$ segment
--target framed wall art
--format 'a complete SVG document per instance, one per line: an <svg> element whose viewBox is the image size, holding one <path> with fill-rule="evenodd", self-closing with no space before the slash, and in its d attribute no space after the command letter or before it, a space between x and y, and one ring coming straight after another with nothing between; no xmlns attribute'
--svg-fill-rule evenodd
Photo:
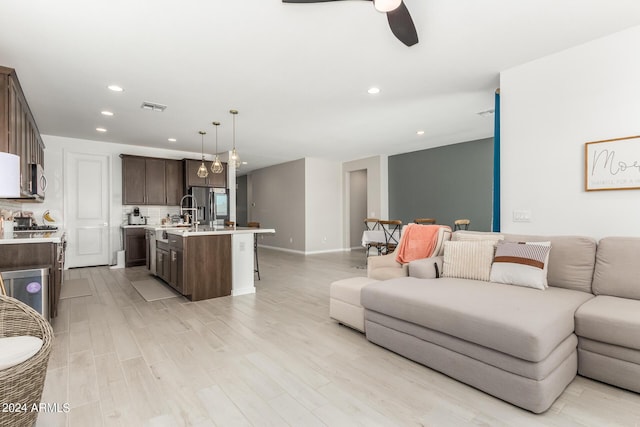
<svg viewBox="0 0 640 427"><path fill-rule="evenodd" d="M592 191L634 189L640 189L640 135L622 138L590 142L585 144L585 191Z"/></svg>

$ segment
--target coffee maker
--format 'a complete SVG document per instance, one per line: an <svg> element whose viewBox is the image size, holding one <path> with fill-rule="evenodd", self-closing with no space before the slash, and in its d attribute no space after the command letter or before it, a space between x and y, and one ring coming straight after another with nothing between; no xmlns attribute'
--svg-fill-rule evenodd
<svg viewBox="0 0 640 427"><path fill-rule="evenodd" d="M147 217L143 216L140 215L140 211L139 207L134 207L132 212L128 214L128 225L146 225L146 221Z"/></svg>

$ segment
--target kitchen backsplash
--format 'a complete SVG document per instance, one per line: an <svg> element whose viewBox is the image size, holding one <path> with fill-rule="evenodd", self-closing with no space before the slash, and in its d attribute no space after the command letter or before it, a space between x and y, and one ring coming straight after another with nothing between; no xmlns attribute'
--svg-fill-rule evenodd
<svg viewBox="0 0 640 427"><path fill-rule="evenodd" d="M152 225L156 225L160 224L162 218L166 218L167 214L172 215L176 215L180 213L180 206L139 206L141 216L147 217L147 224ZM122 213L122 224L124 225L128 224L128 214L133 212L134 206L123 206Z"/></svg>
<svg viewBox="0 0 640 427"><path fill-rule="evenodd" d="M13 213L19 211L21 211L21 203L3 199L0 199L0 210L2 210L9 211Z"/></svg>

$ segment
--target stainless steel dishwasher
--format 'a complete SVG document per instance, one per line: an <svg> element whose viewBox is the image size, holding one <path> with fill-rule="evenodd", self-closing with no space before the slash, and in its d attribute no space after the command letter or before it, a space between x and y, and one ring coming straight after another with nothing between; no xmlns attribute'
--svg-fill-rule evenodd
<svg viewBox="0 0 640 427"><path fill-rule="evenodd" d="M37 269L6 271L1 273L6 289L8 295L19 300L28 305L40 313L45 319L50 320L49 313L49 285L48 281L49 277L49 268L39 268Z"/></svg>

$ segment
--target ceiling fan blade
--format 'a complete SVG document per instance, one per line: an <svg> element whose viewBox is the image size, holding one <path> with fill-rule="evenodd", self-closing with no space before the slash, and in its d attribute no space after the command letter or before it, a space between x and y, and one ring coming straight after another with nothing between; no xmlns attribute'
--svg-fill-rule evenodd
<svg viewBox="0 0 640 427"><path fill-rule="evenodd" d="M387 13L387 17L391 30L396 37L407 46L411 46L418 43L418 37L416 29L410 14L403 1L398 8Z"/></svg>

